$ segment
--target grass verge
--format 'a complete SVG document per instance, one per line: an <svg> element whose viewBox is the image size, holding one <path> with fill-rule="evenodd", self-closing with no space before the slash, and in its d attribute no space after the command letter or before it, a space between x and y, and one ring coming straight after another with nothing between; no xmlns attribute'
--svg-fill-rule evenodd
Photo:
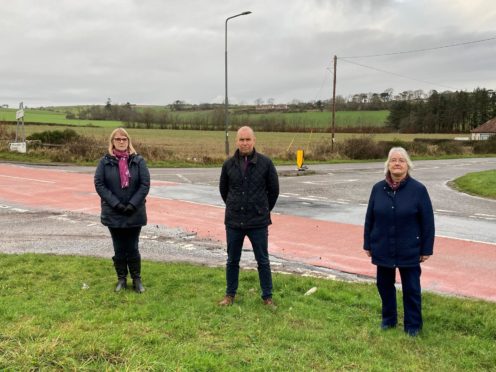
<svg viewBox="0 0 496 372"><path fill-rule="evenodd" d="M460 191L475 195L496 199L496 170L491 170L487 171L477 172L467 174L454 180L453 182L456 188Z"/></svg>
<svg viewBox="0 0 496 372"><path fill-rule="evenodd" d="M222 309L215 304L224 294L224 269L180 264L143 262L143 277L147 291L140 296L129 290L118 294L112 292L115 281L111 260L82 257L24 254L20 255L0 255L0 369L19 370L243 370L430 370L491 370L496 364L496 305L492 303L424 294L424 332L417 338L406 337L400 328L383 332L379 328L380 302L374 286L279 274L274 275L276 311L262 306L258 291L258 278L256 272L241 271L239 295L234 306ZM319 289L311 296L302 295L314 285Z"/></svg>

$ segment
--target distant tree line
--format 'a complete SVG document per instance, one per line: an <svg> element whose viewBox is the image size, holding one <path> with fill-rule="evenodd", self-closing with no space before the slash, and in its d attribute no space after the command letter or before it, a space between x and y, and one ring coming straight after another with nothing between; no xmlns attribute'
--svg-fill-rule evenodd
<svg viewBox="0 0 496 372"><path fill-rule="evenodd" d="M338 96L336 100L336 111L389 110L390 113L386 123L387 127L379 128L373 126L353 127L346 128L339 126L336 131L353 132L362 132L395 131L407 133L456 133L467 132L488 120L496 116L496 91L480 88L470 92L461 91L453 92L448 91L440 93L434 90L426 94L422 90L406 91L393 95L392 88L380 93L360 93L345 98ZM140 108L129 103L114 106L109 98L104 106L92 106L81 109L77 113L71 112L66 114L68 119L105 120L123 121L127 127L173 129L216 130L224 130L224 106L220 104L205 104L194 105L178 100L165 107L148 107ZM256 105L230 105L231 114L228 121L232 127L248 124L258 131L321 132L329 130L299 118L288 118L263 115L249 115L273 112L298 112L331 110L330 100L303 102L294 99L290 104L274 105L272 98L264 105L264 100L259 98Z"/></svg>
<svg viewBox="0 0 496 372"><path fill-rule="evenodd" d="M135 121L139 118L136 111L133 106L129 102L123 105L112 105L109 98L105 106L97 105L87 107L80 109L77 113L69 112L66 115L66 119L98 120L112 120L128 122L129 121Z"/></svg>
<svg viewBox="0 0 496 372"><path fill-rule="evenodd" d="M387 121L388 126L397 131L407 133L454 133L467 132L485 122L496 116L496 92L492 90L482 89L478 88L472 92L459 91L455 92L445 92L439 93L433 90L427 99L399 101L392 101L390 108L390 114Z"/></svg>

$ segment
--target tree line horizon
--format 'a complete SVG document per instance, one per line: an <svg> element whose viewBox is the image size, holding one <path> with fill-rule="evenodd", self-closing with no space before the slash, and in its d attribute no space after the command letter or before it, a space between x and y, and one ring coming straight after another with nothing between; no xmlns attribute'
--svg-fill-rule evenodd
<svg viewBox="0 0 496 372"><path fill-rule="evenodd" d="M463 133L471 130L496 116L496 93L493 89L477 88L471 92L461 91L449 91L439 92L432 90L426 95L422 90L406 91L394 96L391 88L380 94L374 93L355 94L347 100L340 96L336 97L336 111L371 111L388 110L389 114L382 128L375 126L361 125L350 128L337 127L338 131L365 132L375 132L394 131L402 133ZM129 127L171 129L214 130L224 130L225 104L209 103L191 104L178 100L166 106L151 107L134 105L130 103L116 105L108 98L106 104L80 107L66 114L66 119L115 120L122 121ZM288 104L274 104L270 98L267 104L259 98L255 105L229 105L231 128L244 124L252 126L256 131L329 132L329 127L316 126L301 119L289 122L286 117L268 116L262 114L281 113L332 112L331 100L321 100L305 102L295 100ZM186 112L199 112L203 114L199 116L185 116L180 114Z"/></svg>

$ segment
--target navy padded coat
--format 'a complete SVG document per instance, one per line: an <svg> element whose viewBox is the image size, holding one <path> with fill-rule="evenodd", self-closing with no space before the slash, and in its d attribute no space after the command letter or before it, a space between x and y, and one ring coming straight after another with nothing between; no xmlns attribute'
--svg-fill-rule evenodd
<svg viewBox="0 0 496 372"><path fill-rule="evenodd" d="M376 265L388 267L411 267L419 265L420 255L433 255L433 249L435 232L433 211L431 201L425 186L409 176L394 193L385 180L376 183L372 189L367 209L364 230L364 249L371 251L372 263Z"/></svg>

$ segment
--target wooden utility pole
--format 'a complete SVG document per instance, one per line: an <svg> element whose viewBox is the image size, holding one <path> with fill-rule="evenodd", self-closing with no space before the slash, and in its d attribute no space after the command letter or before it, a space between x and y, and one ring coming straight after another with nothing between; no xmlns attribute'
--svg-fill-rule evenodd
<svg viewBox="0 0 496 372"><path fill-rule="evenodd" d="M336 74L337 60L337 56L335 55L333 61L334 59L333 78L333 91L332 112L332 122L331 131L332 135L331 136L331 152L334 152L335 134L335 122L336 102Z"/></svg>

